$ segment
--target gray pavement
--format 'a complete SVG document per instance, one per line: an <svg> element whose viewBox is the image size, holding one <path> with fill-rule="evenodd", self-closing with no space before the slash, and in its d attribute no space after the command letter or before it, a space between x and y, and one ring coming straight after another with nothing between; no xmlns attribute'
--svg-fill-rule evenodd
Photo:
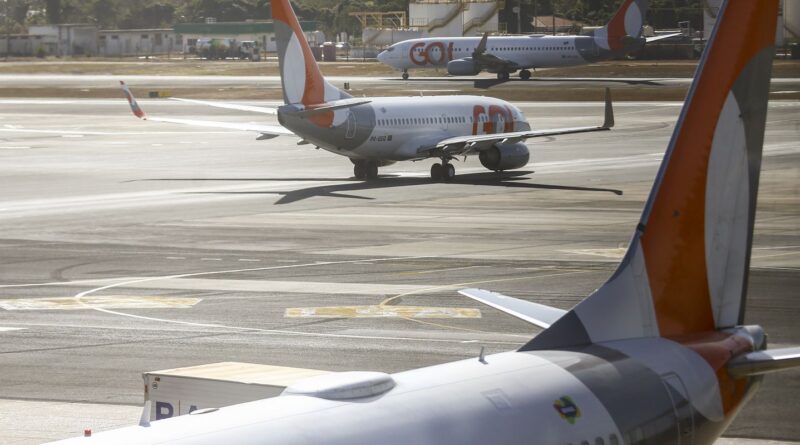
<svg viewBox="0 0 800 445"><path fill-rule="evenodd" d="M0 400L0 443L27 444L125 424L142 400L141 372L220 361L240 361L321 369L399 371L478 355L482 345L491 353L516 348L537 332L531 326L457 295L458 287L479 286L568 309L604 281L613 270L637 220L681 104L656 102L616 104L617 129L603 134L565 136L532 142L532 163L522 170L501 175L485 171L475 158L456 165L458 178L451 184L431 184L426 177L431 162L399 163L381 170L381 179L367 184L353 180L349 160L296 143L291 137L256 142L252 134L179 127L133 119L122 100L0 100ZM798 287L800 283L800 201L800 103L777 101L770 106L752 265L747 319L766 328L772 345L800 344ZM800 371L768 376L760 391L729 429L729 436L800 441ZM479 309L481 318L349 318L286 317L286 309L331 306L377 305L383 301L390 305ZM602 103L520 104L535 128L595 124L602 112ZM142 100L142 106L151 114L251 122L265 117L174 102ZM21 426L21 416L31 425L44 425L40 436Z"/></svg>

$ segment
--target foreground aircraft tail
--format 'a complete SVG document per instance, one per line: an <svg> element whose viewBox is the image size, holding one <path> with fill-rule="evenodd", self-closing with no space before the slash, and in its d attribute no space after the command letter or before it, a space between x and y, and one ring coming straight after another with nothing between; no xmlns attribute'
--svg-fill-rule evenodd
<svg viewBox="0 0 800 445"><path fill-rule="evenodd" d="M271 4L273 21L274 21L281 79L285 104L299 104L305 107L323 104L332 101L351 97L350 95L327 82L324 78L318 66L297 18L288 0L272 0Z"/></svg>
<svg viewBox="0 0 800 445"><path fill-rule="evenodd" d="M622 5L608 23L603 27L593 31L592 34L597 45L605 50L616 51L627 50L633 45L637 44L642 35L644 23L648 8L648 0L624 0Z"/></svg>
<svg viewBox="0 0 800 445"><path fill-rule="evenodd" d="M746 292L773 53L778 0L736 0L726 2L699 66L641 218L620 267L605 284L526 345L523 350L545 349L615 340L657 336L679 339L743 324Z"/></svg>

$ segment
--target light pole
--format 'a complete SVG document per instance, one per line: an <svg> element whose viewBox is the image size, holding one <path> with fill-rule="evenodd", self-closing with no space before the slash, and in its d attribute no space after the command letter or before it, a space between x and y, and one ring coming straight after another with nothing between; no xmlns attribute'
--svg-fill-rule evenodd
<svg viewBox="0 0 800 445"><path fill-rule="evenodd" d="M5 17L6 39L6 44L5 59L7 62L9 58L10 48L10 34L9 11L9 0L5 0Z"/></svg>

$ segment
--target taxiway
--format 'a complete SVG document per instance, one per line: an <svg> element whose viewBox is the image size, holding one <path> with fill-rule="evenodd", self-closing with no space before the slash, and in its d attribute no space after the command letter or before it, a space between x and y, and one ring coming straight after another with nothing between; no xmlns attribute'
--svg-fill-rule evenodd
<svg viewBox="0 0 800 445"><path fill-rule="evenodd" d="M379 180L367 183L354 180L349 160L283 137L259 142L249 133L204 130L135 120L122 100L0 99L0 286L0 443L30 444L136 422L142 398L142 371L230 360L332 370L377 370L391 372L476 356L484 345L489 353L518 348L538 329L457 295L459 287L482 287L567 309L602 283L613 271L636 224L681 104L677 102L616 102L616 128L610 132L531 141L532 161L525 169L500 175L484 170L475 158L458 164L454 183L431 183L427 173L431 162L401 163L382 169ZM770 105L755 235L747 319L765 327L773 346L799 342L800 232L800 102L774 100ZM783 440L800 440L797 416L800 400L800 372L768 376L763 387L728 431L728 436ZM520 104L535 128L590 125L601 121L601 102ZM163 100L140 101L150 114L246 121L269 118ZM317 317L288 309L372 305L385 317ZM405 306L480 310L480 317L457 317L458 311L431 318L383 309Z"/></svg>

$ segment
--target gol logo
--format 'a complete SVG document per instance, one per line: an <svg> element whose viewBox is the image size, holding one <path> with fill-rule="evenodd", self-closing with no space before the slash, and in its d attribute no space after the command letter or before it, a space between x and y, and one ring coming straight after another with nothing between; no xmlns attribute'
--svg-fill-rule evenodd
<svg viewBox="0 0 800 445"><path fill-rule="evenodd" d="M554 402L553 407L559 414L562 418L571 424L575 424L576 420L581 416L581 411L572 399L568 396L564 396Z"/></svg>
<svg viewBox="0 0 800 445"><path fill-rule="evenodd" d="M424 42L418 42L410 47L409 54L410 59L414 64L423 66L427 64L436 65L444 65L449 61L453 60L453 51L454 43L450 42L446 45L442 42L433 42L426 45Z"/></svg>

